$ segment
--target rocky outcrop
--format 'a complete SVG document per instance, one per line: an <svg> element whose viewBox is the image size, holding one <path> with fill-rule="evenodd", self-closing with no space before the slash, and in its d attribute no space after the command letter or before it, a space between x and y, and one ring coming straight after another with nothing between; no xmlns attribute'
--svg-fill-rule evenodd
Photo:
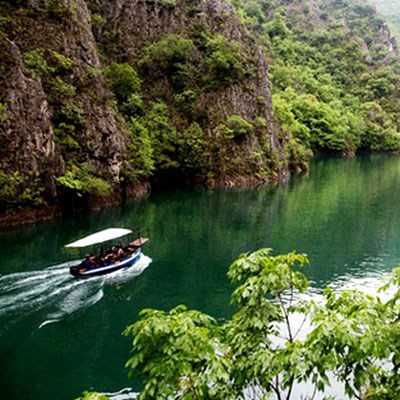
<svg viewBox="0 0 400 400"><path fill-rule="evenodd" d="M28 0L17 5L13 2L6 2L2 11L6 22L0 29L0 112L0 171L4 177L17 172L20 180L17 190L26 194L37 192L36 198L25 196L18 206L30 205L35 201L48 209L57 210L69 203L68 192L57 184L57 178L74 171L81 165L87 165L92 175L107 183L112 189L108 196L84 195L85 205L95 208L118 203L126 196L142 195L149 190L149 179L125 179L123 172L131 156L127 154L132 141L126 119L117 109L115 100L102 71L112 61L127 62L139 70L144 47L172 34L190 37L190 31L201 25L206 27L212 35L222 35L228 43L238 43L246 59L246 66L251 72L246 75L244 81L227 84L215 90L199 88L193 114L185 116L174 102L174 88L163 78L154 79L142 73L143 95L148 103L162 95L175 119L177 129L188 127L194 120L200 124L207 142L203 181L209 185L255 183L267 181L288 173L283 152L286 136L273 119L266 60L252 37L237 18L234 8L226 0L176 1L154 0L61 0L57 1ZM231 115L237 115L252 124L257 120L264 122L245 138L222 141L216 146L221 126ZM271 167L272 154L281 161L278 167ZM35 64L27 62L26 55L36 55ZM201 58L201 50L197 50L200 70L205 65ZM3 210L15 209L12 203L3 205Z"/></svg>
<svg viewBox="0 0 400 400"><path fill-rule="evenodd" d="M7 38L3 38L0 42L0 51L3 56L0 65L0 86L2 90L2 99L6 105L5 115L0 126L0 141L1 147L0 170L10 173L18 170L24 176L28 176L30 172L37 171L41 173L41 184L45 187L47 196L51 198L56 196L55 182L52 176L60 175L63 171L63 161L59 149L54 140L53 128L50 119L50 109L41 82L28 75L25 70L20 50L18 46Z"/></svg>
<svg viewBox="0 0 400 400"><path fill-rule="evenodd" d="M265 124L256 134L250 135L243 140L224 143L222 151L210 155L207 161L206 169L213 172L213 177L207 184L231 184L253 181L261 182L276 178L279 174L287 176L288 172L283 154L283 144L286 138L280 127L275 124L272 114L272 105L267 63L265 57L251 35L237 17L234 7L224 0L199 0L190 2L183 0L168 2L162 0L146 1L142 0L110 1L89 1L92 12L102 15L104 22L101 28L96 29L96 38L110 59L127 61L139 69L144 47L150 43L156 43L169 35L178 35L189 39L199 27L206 27L212 36L221 35L230 43L239 43L241 51L246 55L247 67L251 71L244 80L212 90L201 88L194 108L196 116L190 116L184 123L189 124L193 119L201 124L206 136L208 143L216 143L218 134L218 127L232 115L238 115L252 123L257 119L265 120ZM164 78L148 80L143 74L146 90L154 97L161 96L167 100L174 89L167 85ZM272 172L268 167L273 152L282 162L280 167ZM197 48L197 66L205 75L207 68ZM233 169L225 160L221 161L224 156L226 160L239 159ZM173 100L169 102L170 108L174 108ZM260 154L257 160L253 154Z"/></svg>

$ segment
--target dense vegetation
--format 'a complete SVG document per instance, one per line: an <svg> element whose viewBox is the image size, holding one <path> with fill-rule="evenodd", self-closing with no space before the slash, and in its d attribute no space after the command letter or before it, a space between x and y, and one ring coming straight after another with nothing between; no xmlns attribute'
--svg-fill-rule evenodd
<svg viewBox="0 0 400 400"><path fill-rule="evenodd" d="M222 175L232 176L239 175L268 179L272 172L280 170L283 159L265 142L268 127L262 112L254 110L251 117L233 113L224 117L225 109L218 114L205 102L208 96L219 96L230 87L250 85L257 66L251 56L244 51L244 44L212 31L193 6L190 26L181 34L169 34L156 41L138 46L136 59L126 62L114 62L105 69L106 75L116 97L119 110L129 125L132 142L130 157L126 172L127 176L133 178L142 178L170 176L203 182ZM296 165L295 155L300 154L298 163L304 163L309 157L299 144L295 152L285 141L287 148L287 159ZM114 43L102 41L103 51L119 61L126 58L124 51L116 54ZM252 144L255 140L261 142L249 152L246 148L246 143ZM254 89L246 89L249 93Z"/></svg>
<svg viewBox="0 0 400 400"><path fill-rule="evenodd" d="M382 33L384 22L376 13L372 5L365 1L354 0L306 1L269 1L255 0L249 1L233 0L247 25L258 32L261 41L265 42L265 52L269 54L275 112L279 121L296 138L313 149L335 150L347 153L359 150L400 150L399 124L399 73L400 67L398 55L392 52L388 43L384 47Z"/></svg>
<svg viewBox="0 0 400 400"><path fill-rule="evenodd" d="M146 27L128 26L124 30L113 25L119 21L109 20L111 3L86 0L85 5L93 40L96 53L86 57L99 57L92 65L83 60L81 41L84 33L77 40L74 35L81 27L79 4L74 1L54 0L33 6L27 1L5 2L0 17L0 39L6 39L18 46L25 72L40 84L49 108L51 130L56 150L54 171L40 172L32 178L22 165L11 169L12 162L0 164L0 205L10 206L43 203L48 195L63 197L72 194L77 197L108 196L120 191L123 197L132 186L153 181L182 180L186 182L201 182L209 185L239 182L241 177L255 183L266 182L290 171L304 170L312 152L327 151L349 154L364 150L383 151L400 151L399 57L383 21L369 2L362 0L307 0L301 1L231 0L242 25L238 21L231 7L211 18L202 11L202 1L156 1L154 5L164 12L154 15L150 5L145 5L147 17L180 16L184 23L173 21L177 26L154 28L148 41ZM7 94L0 87L0 128L11 124ZM141 10L141 3L128 2L126 11L133 19ZM271 80L273 112L280 127L273 120L265 70L267 66ZM39 21L46 38L34 30L32 20ZM104 121L98 122L99 116L113 123L109 130Z"/></svg>
<svg viewBox="0 0 400 400"><path fill-rule="evenodd" d="M305 255L293 253L273 257L269 249L262 249L253 253L241 255L229 268L228 277L236 287L230 299L237 309L233 316L222 323L217 322L212 316L180 306L169 311L143 310L140 315L141 319L126 329L124 335L133 335L133 354L127 363L131 375L140 375L145 384L139 398L176 399L289 399L301 394L307 398L314 398L317 392L323 393L332 382L352 399L396 399L400 389L399 316L400 308L400 269L396 269L391 280L381 290L384 294L384 299L355 290L345 290L338 294L327 288L321 301L299 300L308 287L307 279L298 269L309 261ZM102 399L106 396L86 393L84 399ZM304 389L295 388L299 382L308 382ZM303 331L305 321L307 334Z"/></svg>
<svg viewBox="0 0 400 400"><path fill-rule="evenodd" d="M399 43L400 39L400 11L399 4L397 0L372 0L380 14L382 14L388 22L392 33L396 38Z"/></svg>

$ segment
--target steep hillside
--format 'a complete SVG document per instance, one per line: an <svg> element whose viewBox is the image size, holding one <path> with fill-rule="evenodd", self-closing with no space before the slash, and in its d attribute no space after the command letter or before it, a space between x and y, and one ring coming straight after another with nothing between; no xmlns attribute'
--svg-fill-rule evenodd
<svg viewBox="0 0 400 400"><path fill-rule="evenodd" d="M289 174L289 167L304 168L306 159L301 157L292 163L288 154L289 139L273 118L266 59L253 38L236 16L234 7L221 0L183 1L160 0L148 1L20 0L2 2L0 22L0 137L2 154L0 160L0 208L8 213L17 206L62 205L66 207L86 206L95 207L121 201L124 197L147 192L150 182L185 180L212 185L228 185L263 182Z"/></svg>
<svg viewBox="0 0 400 400"><path fill-rule="evenodd" d="M396 0L371 0L375 5L380 14L382 14L387 21L391 31L394 36L399 43L400 39L400 3Z"/></svg>
<svg viewBox="0 0 400 400"><path fill-rule="evenodd" d="M325 1L311 0L289 2L282 0L271 2L234 0L241 12L243 20L259 32L260 40L264 40L265 50L269 55L275 113L282 125L304 144L314 149L336 150L347 154L360 150L399 150L400 93L399 78L400 65L396 41L392 38L388 28L370 3L357 0L329 0Z"/></svg>

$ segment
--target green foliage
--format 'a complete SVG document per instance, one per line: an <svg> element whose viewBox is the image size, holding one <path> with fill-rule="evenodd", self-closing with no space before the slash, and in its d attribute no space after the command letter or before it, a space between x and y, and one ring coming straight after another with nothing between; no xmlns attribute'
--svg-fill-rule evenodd
<svg viewBox="0 0 400 400"><path fill-rule="evenodd" d="M287 144L285 148L286 156L287 161L288 159L288 165L290 170L294 171L298 171L298 167L299 168L304 171L308 169L307 162L312 158L313 154L309 147L302 143L299 139L295 138L290 138L290 140Z"/></svg>
<svg viewBox="0 0 400 400"><path fill-rule="evenodd" d="M141 82L139 78L135 69L126 63L121 64L117 63L113 63L107 67L104 71L111 88L116 96L119 102L122 104L128 100L129 96L139 91L140 89Z"/></svg>
<svg viewBox="0 0 400 400"><path fill-rule="evenodd" d="M11 19L12 18L1 15L0 16L0 37L7 37L7 27L10 22L11 22Z"/></svg>
<svg viewBox="0 0 400 400"><path fill-rule="evenodd" d="M161 0L161 3L165 6L173 7L176 6L176 0Z"/></svg>
<svg viewBox="0 0 400 400"><path fill-rule="evenodd" d="M50 91L49 96L51 102L55 103L59 103L72 98L76 95L76 89L74 85L69 84L62 79L58 75L51 83Z"/></svg>
<svg viewBox="0 0 400 400"><path fill-rule="evenodd" d="M58 19L64 19L70 17L76 17L76 6L71 2L67 0L47 0L47 6L45 10L44 10L47 15L51 18Z"/></svg>
<svg viewBox="0 0 400 400"><path fill-rule="evenodd" d="M202 169L203 164L204 150L205 146L204 139L204 133L200 126L195 121L183 132L180 150L181 158L181 167L184 173L192 173L197 172Z"/></svg>
<svg viewBox="0 0 400 400"><path fill-rule="evenodd" d="M61 74L68 72L70 72L73 66L73 62L70 58L59 53L55 51L51 50L47 52L41 48L37 48L37 49L24 53L23 56L24 63L26 68L34 74L37 78L41 78L52 75Z"/></svg>
<svg viewBox="0 0 400 400"><path fill-rule="evenodd" d="M230 115L225 124L226 128L226 132L227 136L231 137L236 138L244 137L250 134L254 131L254 126L250 123L238 115Z"/></svg>
<svg viewBox="0 0 400 400"><path fill-rule="evenodd" d="M284 37L289 36L291 32L289 28L287 26L284 17L279 13L275 13L271 21L265 24L264 26L265 32L272 38L279 36L277 37Z"/></svg>
<svg viewBox="0 0 400 400"><path fill-rule="evenodd" d="M206 63L209 71L205 78L206 85L212 90L216 90L222 87L236 83L240 83L247 73L245 61L245 56L241 49L239 42L229 42L223 35L217 35L207 40L206 47Z"/></svg>
<svg viewBox="0 0 400 400"><path fill-rule="evenodd" d="M65 189L70 190L80 197L86 194L101 196L108 196L111 192L111 185L103 179L93 175L88 164L87 163L83 163L78 166L72 164L66 172L64 176L59 177L56 179L58 184Z"/></svg>
<svg viewBox="0 0 400 400"><path fill-rule="evenodd" d="M196 91L192 90L189 89L175 95L175 100L180 110L184 113L192 113L193 110L195 106L196 101L198 97L198 93Z"/></svg>
<svg viewBox="0 0 400 400"><path fill-rule="evenodd" d="M133 143L130 147L130 156L131 158L130 165L134 170L135 175L138 176L149 177L153 172L155 168L155 164L152 140L148 128L141 118L131 118L129 126Z"/></svg>
<svg viewBox="0 0 400 400"><path fill-rule="evenodd" d="M170 34L158 42L150 45L145 48L143 57L140 62L140 65L147 70L151 70L157 79L158 78L166 76L177 90L183 90L190 82L194 73L194 66L192 62L193 55L195 48L193 41L182 37L176 34Z"/></svg>
<svg viewBox="0 0 400 400"><path fill-rule="evenodd" d="M105 20L100 14L92 14L91 17L91 23L93 27L101 26L105 24L106 21Z"/></svg>
<svg viewBox="0 0 400 400"><path fill-rule="evenodd" d="M145 72L157 79L167 78L178 92L188 91L197 86L206 86L208 90L217 90L223 87L239 83L249 72L246 62L246 58L239 43L230 41L225 37L219 34L213 35L207 25L200 23L195 23L189 31L190 38L185 38L181 35L171 34L165 37L158 42L145 47L143 56L139 63ZM201 68L205 70L206 74L200 75Z"/></svg>
<svg viewBox="0 0 400 400"><path fill-rule="evenodd" d="M159 172L165 170L178 170L183 175L195 173L200 171L203 164L204 134L201 128L197 123L193 123L184 131L180 132L172 126L169 115L168 108L165 103L159 101L152 104L152 109L142 116L132 117L129 124L132 140L132 144L129 149L130 159L129 163L135 177L147 177L151 175L155 172Z"/></svg>
<svg viewBox="0 0 400 400"><path fill-rule="evenodd" d="M176 157L180 141L180 134L172 125L170 121L168 106L163 102L160 101L153 103L152 108L147 114L145 120L146 127L150 133L151 137L154 159L155 165L158 170L174 169L179 168L179 162Z"/></svg>
<svg viewBox="0 0 400 400"><path fill-rule="evenodd" d="M47 99L53 108L53 121L56 125L55 130L56 139L68 149L78 149L79 145L71 133L75 131L75 128L80 126L82 122L81 116L79 121L71 118L66 114L66 110L74 107L70 103L72 98L76 97L76 87L66 82L61 76L71 73L74 63L70 58L52 50L46 51L40 48L34 50L26 53L23 56L25 67L37 78L42 80L48 95Z"/></svg>
<svg viewBox="0 0 400 400"><path fill-rule="evenodd" d="M151 109L141 115L131 118L129 123L132 140L132 144L129 149L130 159L129 163L136 176L148 177L155 172L159 172L167 170L179 170L181 174L185 174L189 171L199 170L202 164L203 136L203 132L198 124L194 123L189 126L183 133L178 131L173 125L170 118L170 114L167 106L164 102L159 101L152 104Z"/></svg>
<svg viewBox="0 0 400 400"><path fill-rule="evenodd" d="M75 126L71 124L65 122L61 122L54 130L55 140L65 148L68 150L77 150L81 148L77 140L74 138L75 134Z"/></svg>
<svg viewBox="0 0 400 400"><path fill-rule="evenodd" d="M0 102L0 122L3 122L7 120L8 119L7 112L7 108L8 108L6 103L1 101Z"/></svg>
<svg viewBox="0 0 400 400"><path fill-rule="evenodd" d="M36 77L41 78L42 76L50 74L54 72L54 68L49 66L44 56L44 50L39 48L25 53L24 52L23 57L24 63L26 68L36 76Z"/></svg>
<svg viewBox="0 0 400 400"><path fill-rule="evenodd" d="M231 362L228 358L224 363L219 354L218 343L219 330L214 319L207 315L200 312L187 310L185 306L179 306L169 312L146 309L140 313L142 320L129 327L124 331L125 335L134 335L133 345L139 354L132 357L127 363L131 376L137 369L144 375L148 375L145 386L139 397L141 399L175 397L179 389L181 399L210 398L217 392L213 385L223 385L229 377L226 372L226 366ZM208 383L213 382L212 386Z"/></svg>
<svg viewBox="0 0 400 400"><path fill-rule="evenodd" d="M388 54L382 39L382 22L371 6L362 1L339 1L331 0L314 3L310 1L296 2L253 0L249 1L235 0L234 4L241 14L243 20L258 36L269 56L274 100L274 112L281 125L311 150L323 149L352 152L358 149L395 150L399 148L398 121L400 116L398 67L391 59L397 60L396 56ZM367 102L376 102L385 114L384 124L379 124L366 116L362 105Z"/></svg>
<svg viewBox="0 0 400 400"><path fill-rule="evenodd" d="M85 73L86 77L91 78L96 78L102 74L102 70L99 68L94 67L90 66L89 65L86 69Z"/></svg>
<svg viewBox="0 0 400 400"><path fill-rule="evenodd" d="M52 64L54 64L54 69L51 71L59 74L67 72L71 72L74 63L70 58L59 53L55 51L52 50L48 53L50 53L50 59Z"/></svg>
<svg viewBox="0 0 400 400"><path fill-rule="evenodd" d="M294 385L306 381L309 392L305 396L324 391L333 375L343 385L344 393L351 398L364 399L396 399L400 385L399 371L400 307L400 268L396 269L390 282L381 289L395 288L387 294L389 299L384 301L377 297L354 290L346 290L340 293L325 289L325 302L298 301L298 295L308 289L307 278L297 270L308 262L307 256L293 252L286 255L272 256L270 249L262 249L255 252L241 255L229 268L228 277L237 286L232 295L232 302L236 307L236 313L221 325L209 315L179 306L168 312L146 309L140 313L141 319L126 329L123 334L133 336L133 354L126 365L129 369L129 375L140 375L145 384L139 398L207 399L212 398L229 399L292 398ZM300 313L309 320L308 334L302 339L298 338L299 329L293 325L293 318Z"/></svg>
<svg viewBox="0 0 400 400"><path fill-rule="evenodd" d="M20 173L19 170L7 175L4 171L0 170L0 205L5 206L14 205L40 205L43 201L43 192L44 190L40 183L39 173L32 171L25 175Z"/></svg>
<svg viewBox="0 0 400 400"><path fill-rule="evenodd" d="M273 108L274 114L281 126L292 134L296 138L300 140L305 144L309 144L310 140L310 128L297 120L290 104L286 101L284 97L279 94L273 94Z"/></svg>
<svg viewBox="0 0 400 400"><path fill-rule="evenodd" d="M86 392L83 392L82 396L76 399L77 400L106 400L109 398L105 395L101 394L98 393L85 391Z"/></svg>
<svg viewBox="0 0 400 400"><path fill-rule="evenodd" d="M129 94L126 100L121 106L120 108L123 114L131 117L139 115L143 113L144 109L144 105L143 100L140 94L136 93L133 93Z"/></svg>

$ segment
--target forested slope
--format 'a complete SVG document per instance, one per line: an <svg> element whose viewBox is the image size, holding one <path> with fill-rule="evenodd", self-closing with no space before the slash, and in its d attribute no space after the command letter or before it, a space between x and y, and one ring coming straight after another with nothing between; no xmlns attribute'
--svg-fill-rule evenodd
<svg viewBox="0 0 400 400"><path fill-rule="evenodd" d="M118 2L105 0L20 0L1 2L0 12L0 216L11 215L22 206L44 211L43 218L68 207L99 207L120 202L127 197L146 193L152 185L181 181L209 186L259 184L289 176L291 172L304 170L312 152L325 150L348 154L361 150L399 151L399 58L396 44L384 22L369 3L359 0L300 1L266 0L127 0ZM10 224L10 217L0 218Z"/></svg>
<svg viewBox="0 0 400 400"><path fill-rule="evenodd" d="M180 180L212 186L263 183L289 175L289 169L305 168L306 158L300 157L300 164L291 155L290 143L287 133L274 121L266 58L253 36L238 18L234 7L223 0L178 1L156 0L99 1L93 0L21 0L1 2L0 37L0 141L2 154L0 160L0 209L8 213L20 206L52 205L73 208L80 206L96 207L120 202L126 197L147 192L150 184L159 183L170 184Z"/></svg>
<svg viewBox="0 0 400 400"><path fill-rule="evenodd" d="M390 32L371 4L364 1L337 0L321 1L247 1L235 0L236 5L242 10L242 19L259 32L260 41L264 40L266 52L269 56L275 114L282 125L304 144L314 149L336 150L349 153L359 150L399 150L399 61L396 41L391 37Z"/></svg>
<svg viewBox="0 0 400 400"><path fill-rule="evenodd" d="M387 21L392 33L395 37L398 42L400 39L400 3L396 0L372 0L380 14L382 14Z"/></svg>

